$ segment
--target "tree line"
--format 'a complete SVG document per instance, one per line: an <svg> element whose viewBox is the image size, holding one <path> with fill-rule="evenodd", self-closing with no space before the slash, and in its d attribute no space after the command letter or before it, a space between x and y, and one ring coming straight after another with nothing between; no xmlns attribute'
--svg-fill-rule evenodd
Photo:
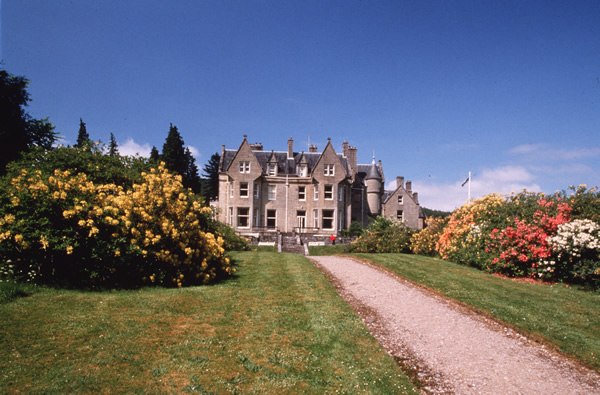
<svg viewBox="0 0 600 395"><path fill-rule="evenodd" d="M47 150L53 150L60 136L48 118L36 119L29 115L26 108L31 100L27 87L30 82L23 76L16 76L0 68L0 138L3 143L0 147L0 175L6 174L6 167L9 163L19 159L21 155L36 147L40 147ZM164 162L166 168L182 177L183 185L203 197L207 203L218 198L218 167L221 156L217 153L213 154L203 168L203 177L200 176L196 160L184 141L177 127L171 123L161 152L153 145L150 155L150 161L157 163ZM81 118L75 147L82 148L91 147L95 145L88 132L86 123ZM109 156L119 156L118 144L112 131L108 146L104 153Z"/></svg>

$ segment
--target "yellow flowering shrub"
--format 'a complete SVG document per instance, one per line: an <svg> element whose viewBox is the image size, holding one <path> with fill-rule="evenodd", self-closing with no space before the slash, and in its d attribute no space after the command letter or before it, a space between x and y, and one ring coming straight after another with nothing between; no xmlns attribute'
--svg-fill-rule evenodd
<svg viewBox="0 0 600 395"><path fill-rule="evenodd" d="M448 218L436 217L431 217L426 219L426 227L422 230L413 234L411 238L411 249L412 253L420 255L427 255L432 256L437 254L436 245L448 221Z"/></svg>
<svg viewBox="0 0 600 395"><path fill-rule="evenodd" d="M210 210L193 194L183 187L180 176L173 175L162 165L141 175L141 182L134 182L131 187L107 183L95 185L84 172L73 174L68 170L56 170L48 175L39 170L23 170L9 181L2 196L0 219L0 261L15 266L14 274L41 282L85 286L116 286L129 287L150 284L177 286L207 283L232 274L234 270L225 254L223 238L214 232L217 227L211 219Z"/></svg>

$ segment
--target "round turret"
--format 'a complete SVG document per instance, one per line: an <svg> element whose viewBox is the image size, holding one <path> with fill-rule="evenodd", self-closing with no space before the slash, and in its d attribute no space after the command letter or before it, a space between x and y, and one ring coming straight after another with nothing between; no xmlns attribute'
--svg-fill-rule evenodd
<svg viewBox="0 0 600 395"><path fill-rule="evenodd" d="M372 165L370 166L369 172L365 178L367 191L367 200L369 211L371 215L378 215L380 210L380 200L381 180L381 176L378 170L375 162L375 158L373 157Z"/></svg>

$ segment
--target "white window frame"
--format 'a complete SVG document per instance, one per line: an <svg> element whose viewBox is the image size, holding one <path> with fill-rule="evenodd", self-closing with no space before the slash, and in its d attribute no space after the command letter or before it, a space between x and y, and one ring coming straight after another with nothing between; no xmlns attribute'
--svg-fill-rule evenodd
<svg viewBox="0 0 600 395"><path fill-rule="evenodd" d="M242 198L248 198L249 196L249 183L247 182L240 182L239 185L239 197Z"/></svg>
<svg viewBox="0 0 600 395"><path fill-rule="evenodd" d="M266 210L266 221L265 225L270 228L276 228L277 226L277 210L273 209L268 209L270 210ZM269 219L273 219L274 221L274 225L269 225ZM269 216L270 213L274 213L275 215L273 216Z"/></svg>
<svg viewBox="0 0 600 395"><path fill-rule="evenodd" d="M233 207L229 207L228 220L228 225L233 227L234 220Z"/></svg>
<svg viewBox="0 0 600 395"><path fill-rule="evenodd" d="M301 201L305 201L306 199L306 186L298 186L298 199Z"/></svg>
<svg viewBox="0 0 600 395"><path fill-rule="evenodd" d="M232 181L229 183L230 193L230 198L234 198L235 197L234 186L234 181Z"/></svg>
<svg viewBox="0 0 600 395"><path fill-rule="evenodd" d="M334 176L335 174L335 165L333 164L324 164L324 176Z"/></svg>
<svg viewBox="0 0 600 395"><path fill-rule="evenodd" d="M259 223L260 219L259 210L258 208L254 208L253 213L253 226L257 227L261 225Z"/></svg>
<svg viewBox="0 0 600 395"><path fill-rule="evenodd" d="M333 200L334 198L334 190L333 185L329 184L324 186L324 199L327 200ZM328 189L330 189L330 197L328 197Z"/></svg>
<svg viewBox="0 0 600 395"><path fill-rule="evenodd" d="M240 228L250 228L250 208L246 207L238 207L237 210L237 227ZM241 220L243 219L245 218L246 225L241 225ZM246 214L242 214L240 210L246 210Z"/></svg>
<svg viewBox="0 0 600 395"><path fill-rule="evenodd" d="M314 186L314 196L313 196L315 201L318 201L319 199L319 186L320 185L316 184Z"/></svg>
<svg viewBox="0 0 600 395"><path fill-rule="evenodd" d="M313 224L314 228L318 229L320 228L319 217L319 210L317 209L313 209Z"/></svg>
<svg viewBox="0 0 600 395"><path fill-rule="evenodd" d="M268 163L267 166L267 175L270 176L277 176L277 164L275 163Z"/></svg>
<svg viewBox="0 0 600 395"><path fill-rule="evenodd" d="M404 210L397 210L396 217L396 218L402 220L400 221L404 221Z"/></svg>
<svg viewBox="0 0 600 395"><path fill-rule="evenodd" d="M298 170L297 175L300 177L307 177L308 175L308 166L305 164L301 164L299 165L298 166Z"/></svg>
<svg viewBox="0 0 600 395"><path fill-rule="evenodd" d="M399 205L403 204L403 195L399 195L398 198L398 204L401 204Z"/></svg>
<svg viewBox="0 0 600 395"><path fill-rule="evenodd" d="M246 173L246 174L250 173L250 162L248 161L239 161L239 172L243 174Z"/></svg>
<svg viewBox="0 0 600 395"><path fill-rule="evenodd" d="M323 209L322 212L322 229L325 230L334 230L335 228L335 210L331 209ZM325 221L331 221L331 226L330 228L325 226ZM328 217L325 216L326 212L331 212L331 217L327 216Z"/></svg>
<svg viewBox="0 0 600 395"><path fill-rule="evenodd" d="M273 184L269 184L268 187L268 200L272 201L276 200L277 192L277 185Z"/></svg>
<svg viewBox="0 0 600 395"><path fill-rule="evenodd" d="M344 193L344 187L342 186L338 186L338 201L342 202L343 201Z"/></svg>

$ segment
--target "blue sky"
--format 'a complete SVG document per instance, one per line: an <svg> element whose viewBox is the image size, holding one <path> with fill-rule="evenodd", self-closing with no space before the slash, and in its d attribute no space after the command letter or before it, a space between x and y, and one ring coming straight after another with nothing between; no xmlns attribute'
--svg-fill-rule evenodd
<svg viewBox="0 0 600 395"><path fill-rule="evenodd" d="M147 154L154 144L160 151L172 122L176 126L202 166L222 146L237 148L246 133L250 142L262 142L265 149L286 150L288 137L294 138L296 151L307 150L308 140L323 149L329 136L338 153L344 140L358 147L359 163L370 163L373 155L383 162L387 184L391 189L397 175L411 181L424 207L451 210L467 201L467 187L460 187L471 170L473 197L526 189L550 193L578 184L600 185L600 1L322 1L76 0L1 0L1 57L5 70L31 79L29 113L39 118L48 116L67 144L74 144L82 117L92 138L106 142L114 132L122 152Z"/></svg>

